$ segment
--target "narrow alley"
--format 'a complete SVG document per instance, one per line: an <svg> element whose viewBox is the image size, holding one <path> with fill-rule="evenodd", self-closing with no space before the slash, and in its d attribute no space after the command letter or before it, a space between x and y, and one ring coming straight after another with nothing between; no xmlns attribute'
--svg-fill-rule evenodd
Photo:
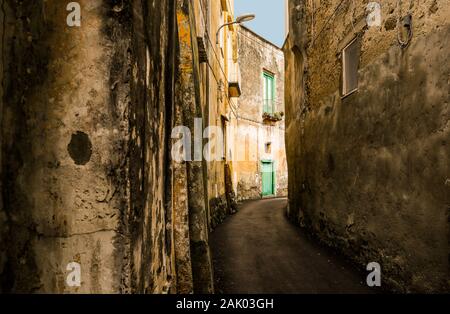
<svg viewBox="0 0 450 314"><path fill-rule="evenodd" d="M239 212L225 221L222 225L217 228L210 239L215 273L216 289L218 293L236 294L305 293L371 293L375 292L365 284L365 276L357 272L354 267L340 257L311 239L299 228L290 223L285 215L287 199L265 199L267 200L249 201L242 204Z"/></svg>
<svg viewBox="0 0 450 314"><path fill-rule="evenodd" d="M235 293L404 293L450 293L450 0L385 0L381 1L325 0L0 0L0 277L0 294L148 294L205 295Z"/></svg>

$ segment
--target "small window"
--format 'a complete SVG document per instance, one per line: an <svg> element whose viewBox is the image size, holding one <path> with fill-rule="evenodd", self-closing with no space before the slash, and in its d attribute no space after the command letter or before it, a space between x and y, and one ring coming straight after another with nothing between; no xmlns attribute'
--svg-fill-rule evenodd
<svg viewBox="0 0 450 314"><path fill-rule="evenodd" d="M271 154L272 150L272 144L273 143L269 142L265 144L265 153L270 154Z"/></svg>
<svg viewBox="0 0 450 314"><path fill-rule="evenodd" d="M351 42L343 49L342 54L342 60L343 78L342 82L343 86L342 91L343 96L347 96L357 90L358 86L358 78L359 56L359 49L358 44L356 38Z"/></svg>
<svg viewBox="0 0 450 314"><path fill-rule="evenodd" d="M264 106L263 110L265 114L266 113L273 114L275 111L275 92L274 75L268 72L264 71L263 75L264 79Z"/></svg>

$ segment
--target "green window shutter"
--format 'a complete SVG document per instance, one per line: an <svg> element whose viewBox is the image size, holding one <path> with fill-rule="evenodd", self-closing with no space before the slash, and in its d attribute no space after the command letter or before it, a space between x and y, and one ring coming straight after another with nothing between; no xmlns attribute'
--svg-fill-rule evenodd
<svg viewBox="0 0 450 314"><path fill-rule="evenodd" d="M273 103L272 109L273 113L275 113L277 108L276 107L276 77L274 76L272 81L273 85L273 99L272 103Z"/></svg>
<svg viewBox="0 0 450 314"><path fill-rule="evenodd" d="M264 113L268 112L267 92L267 78L265 73L263 71L263 84L264 82L263 91L263 111Z"/></svg>

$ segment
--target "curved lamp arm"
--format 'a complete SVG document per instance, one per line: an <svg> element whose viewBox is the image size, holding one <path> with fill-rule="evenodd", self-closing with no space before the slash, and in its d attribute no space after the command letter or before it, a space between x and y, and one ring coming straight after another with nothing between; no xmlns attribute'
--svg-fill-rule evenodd
<svg viewBox="0 0 450 314"><path fill-rule="evenodd" d="M223 26L220 26L216 34L216 45L217 43L218 45L220 32L224 27L235 24L240 24L239 22L235 21L233 22L228 23L221 25Z"/></svg>
<svg viewBox="0 0 450 314"><path fill-rule="evenodd" d="M219 35L221 30L226 26L232 25L235 24L241 24L245 22L253 20L256 16L253 14L245 14L236 18L236 19L234 22L226 23L220 26L216 34L216 44L218 44L219 40Z"/></svg>

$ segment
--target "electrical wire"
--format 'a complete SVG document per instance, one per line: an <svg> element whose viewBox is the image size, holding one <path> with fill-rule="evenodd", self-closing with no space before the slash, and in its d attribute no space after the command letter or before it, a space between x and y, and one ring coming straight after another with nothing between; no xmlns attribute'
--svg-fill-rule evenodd
<svg viewBox="0 0 450 314"><path fill-rule="evenodd" d="M224 77L225 81L229 82L226 74L225 71L222 66L219 58L207 30L206 23L206 15L204 11L202 6L200 6L202 13L205 26L205 36L207 39L210 47L213 52L215 58ZM238 115L236 111L238 111L238 106L234 104L234 103L230 97L224 93L227 99L231 109L236 118L238 118ZM207 63L211 71L212 72L217 84L221 84L220 80L218 80L213 68L208 59Z"/></svg>
<svg viewBox="0 0 450 314"><path fill-rule="evenodd" d="M351 23L353 31L353 33L356 33L355 29L354 18L356 10L356 7L355 0L352 0L353 11L352 14L351 19Z"/></svg>
<svg viewBox="0 0 450 314"><path fill-rule="evenodd" d="M248 36L243 32L239 29L238 31L242 36L255 43L256 44L260 45L261 47L265 48L264 44L263 44L252 38ZM274 46L276 53L280 55L283 55L283 53L281 50L280 52L281 48L274 44L268 41L270 45Z"/></svg>
<svg viewBox="0 0 450 314"><path fill-rule="evenodd" d="M205 36L216 60L219 67L224 77L225 81L229 82L226 74L222 66L221 61L218 56L207 30L206 23L206 15L204 11L202 6L200 6L202 13L203 17L203 21L205 25ZM227 99L230 106L231 110L237 120L241 118L238 114L239 106L235 104L233 100L225 92L224 94ZM208 58L207 62L209 69L210 69L217 84L221 84L221 80L218 79L213 67L210 63ZM262 44L251 38L245 35L242 31L238 30L239 33L244 37L262 46Z"/></svg>
<svg viewBox="0 0 450 314"><path fill-rule="evenodd" d="M210 38L208 32L204 32L207 38L211 48L213 52L219 67L224 77L225 81L229 82L228 81L228 79L224 69L223 68L215 50L213 46ZM236 107L237 107L229 96L225 94L225 95L229 103L231 109L236 118L238 118L237 113L234 111L237 111ZM213 75L215 78L217 84L221 84L214 72L214 70L208 59L207 64L208 62L209 67L213 73Z"/></svg>
<svg viewBox="0 0 450 314"><path fill-rule="evenodd" d="M205 30L205 34L211 49L212 49L215 58L224 77L226 81L228 81L226 73L221 64L221 62L218 56L210 37L208 32L206 31ZM239 117L236 111L240 110L239 109L239 106L235 104L233 100L227 95L226 96L226 97L229 103L230 107L236 118L240 118ZM209 67L213 73L214 76L217 84L219 82L214 72L213 68L210 63L209 65L209 59L208 62ZM262 44L256 41L245 35L240 31L238 30L240 34L258 44L262 46ZM202 7L200 5L204 21L206 21L206 15ZM226 1L228 1L228 5L231 7L229 0Z"/></svg>
<svg viewBox="0 0 450 314"><path fill-rule="evenodd" d="M324 25L316 36L313 40L312 42L312 46L314 45L316 41L321 35L325 29L328 25L331 20L338 12L338 11L344 3L347 0L342 0L338 5L330 16L329 16Z"/></svg>

